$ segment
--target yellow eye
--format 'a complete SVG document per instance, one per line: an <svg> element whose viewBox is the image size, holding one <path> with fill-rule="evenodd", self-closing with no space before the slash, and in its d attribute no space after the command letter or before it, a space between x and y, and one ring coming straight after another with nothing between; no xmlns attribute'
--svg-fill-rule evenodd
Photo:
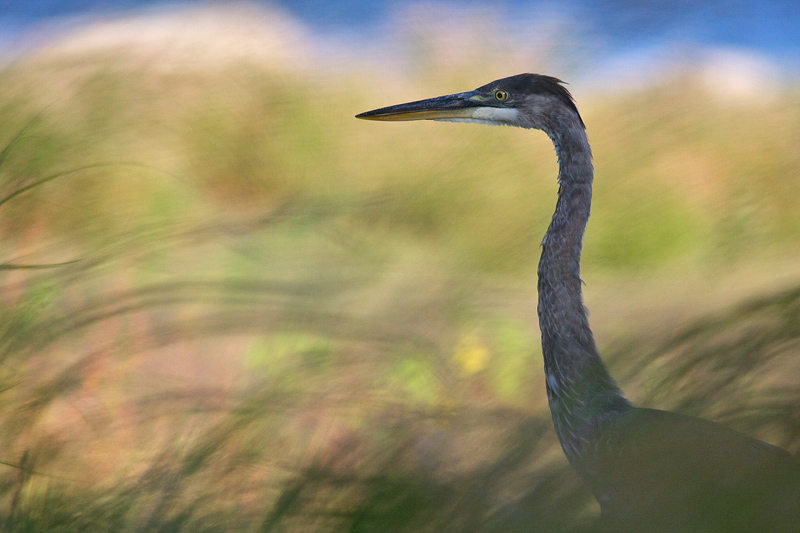
<svg viewBox="0 0 800 533"><path fill-rule="evenodd" d="M505 91L499 90L494 91L494 95L497 101L502 102L508 99L508 93Z"/></svg>

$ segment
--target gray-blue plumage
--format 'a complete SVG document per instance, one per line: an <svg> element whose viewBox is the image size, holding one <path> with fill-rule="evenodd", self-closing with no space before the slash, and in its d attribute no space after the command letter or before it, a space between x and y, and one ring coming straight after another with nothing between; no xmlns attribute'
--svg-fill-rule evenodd
<svg viewBox="0 0 800 533"><path fill-rule="evenodd" d="M580 270L582 241L591 206L593 174L592 156L583 121L571 96L559 79L535 74L522 74L495 81L469 92L392 106L363 113L356 117L375 120L447 120L540 129L552 139L559 161L559 193L554 215L543 240L538 272L539 316L548 400L557 436L568 459L593 492L600 505L608 532L800 532L800 466L788 452L711 422L674 413L635 407L626 400L599 356L583 303Z"/></svg>

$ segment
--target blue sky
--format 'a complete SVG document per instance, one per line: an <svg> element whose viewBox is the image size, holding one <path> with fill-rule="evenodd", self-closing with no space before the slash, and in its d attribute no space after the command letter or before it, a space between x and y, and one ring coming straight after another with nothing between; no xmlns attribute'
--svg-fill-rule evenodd
<svg viewBox="0 0 800 533"><path fill-rule="evenodd" d="M440 1L434 3L449 5L453 9L475 9L489 7L513 24L524 24L542 12L562 14L574 21L583 40L601 43L608 56L638 49L651 49L663 43L682 42L711 47L747 49L764 55L793 70L800 69L800 0L771 0L753 1L731 0L546 0L527 1L517 0L463 0L456 2ZM303 22L315 31L326 33L365 35L377 31L399 12L424 3L393 0L284 0L268 2L257 0L253 3L277 5ZM13 43L15 37L42 23L65 17L118 14L172 4L204 4L225 2L186 0L182 2L155 0L0 0L0 32L4 33L3 43Z"/></svg>

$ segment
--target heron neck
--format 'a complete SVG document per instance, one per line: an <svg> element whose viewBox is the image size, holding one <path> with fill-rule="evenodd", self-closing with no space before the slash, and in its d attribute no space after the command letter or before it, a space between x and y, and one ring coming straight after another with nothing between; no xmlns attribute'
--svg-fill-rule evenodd
<svg viewBox="0 0 800 533"><path fill-rule="evenodd" d="M557 434L567 456L573 462L578 460L584 445L592 442L600 425L613 414L630 406L613 380L598 353L582 299L582 282L580 278L580 262L584 230L590 214L593 176L592 156L584 128L577 120L548 131L557 151L559 162L559 190L556 210L543 241L538 273L539 316L548 399Z"/></svg>

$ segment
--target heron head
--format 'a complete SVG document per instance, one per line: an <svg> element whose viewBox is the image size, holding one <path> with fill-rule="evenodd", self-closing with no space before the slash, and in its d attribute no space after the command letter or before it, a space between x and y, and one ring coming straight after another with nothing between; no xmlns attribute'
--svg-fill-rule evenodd
<svg viewBox="0 0 800 533"><path fill-rule="evenodd" d="M355 118L389 121L432 120L476 123L494 125L504 125L549 130L554 121L575 120L583 127L583 123L571 95L560 80L553 77L535 74L521 74L497 80L471 91L386 107L359 114Z"/></svg>

